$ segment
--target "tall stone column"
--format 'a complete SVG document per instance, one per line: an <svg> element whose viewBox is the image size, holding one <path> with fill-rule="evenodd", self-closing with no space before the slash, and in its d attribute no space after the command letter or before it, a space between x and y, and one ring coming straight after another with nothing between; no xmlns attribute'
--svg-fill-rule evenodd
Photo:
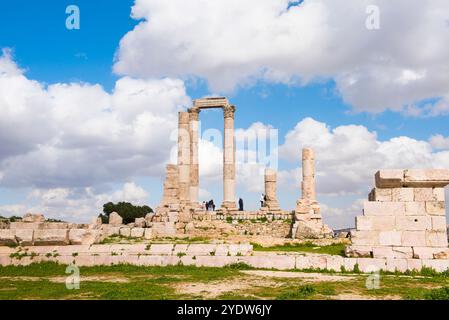
<svg viewBox="0 0 449 320"><path fill-rule="evenodd" d="M266 202L266 206L269 210L273 211L279 211L280 209L276 194L277 188L277 174L275 170L271 169L265 169L265 188Z"/></svg>
<svg viewBox="0 0 449 320"><path fill-rule="evenodd" d="M224 194L223 199L222 208L231 210L236 209L235 190L236 181L235 172L236 171L235 164L235 154L234 131L234 120L235 106L227 106L223 108L224 114L224 125L223 170L223 190Z"/></svg>
<svg viewBox="0 0 449 320"><path fill-rule="evenodd" d="M178 159L179 181L179 199L182 204L190 204L190 142L189 123L190 117L188 112L179 112L178 137Z"/></svg>
<svg viewBox="0 0 449 320"><path fill-rule="evenodd" d="M189 110L189 124L190 146L190 184L189 193L190 201L193 205L198 204L199 192L199 161L198 157L199 129L199 117L200 109L194 107Z"/></svg>
<svg viewBox="0 0 449 320"><path fill-rule="evenodd" d="M314 201L316 200L316 194L315 171L315 163L314 151L309 148L304 148L302 152L302 174L303 178L301 188L302 186L302 199Z"/></svg>

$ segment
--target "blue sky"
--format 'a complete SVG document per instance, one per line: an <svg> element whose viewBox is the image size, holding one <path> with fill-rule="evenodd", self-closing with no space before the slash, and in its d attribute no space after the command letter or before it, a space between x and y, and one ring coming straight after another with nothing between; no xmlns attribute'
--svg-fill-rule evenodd
<svg viewBox="0 0 449 320"><path fill-rule="evenodd" d="M139 79L161 78L165 75L183 80L186 87L186 95L193 99L222 90L210 86L213 77L220 78L216 71L199 70L197 75L194 68L185 71L176 60L176 52L160 52L168 62L173 57L173 70L165 70L163 60L159 69L149 66L143 75L131 68L120 71L114 70L114 63L118 60L126 62L125 50L129 44L124 44L120 49L120 40L144 19L135 20L130 17L133 0L110 1L102 0L91 1L87 0L57 1L48 0L34 1L19 0L12 2L3 1L0 5L0 48L11 48L13 62L24 70L27 79L37 81L44 86L60 83L84 83L101 85L107 93L112 94L116 83L123 75ZM337 74L304 84L294 82L266 80L261 77L248 83L237 83L233 89L219 92L228 96L237 109L235 127L245 129L257 122L279 129L280 146L285 143L285 136L303 119L309 117L319 123L323 123L331 130L337 127L355 125L365 127L368 132L376 132L378 143L402 136L427 143L434 135L449 136L448 113L441 113L433 117L413 116L397 108L393 111L379 107L373 112L365 112L362 104L346 97L347 92L341 90L341 76L344 70ZM126 177L91 185L94 188L111 193L125 181L133 181L148 192L150 205L155 206L160 196L162 174L153 173L149 175L133 173ZM17 186L5 185L0 188L0 207L27 203L29 194L37 187L31 182ZM321 196L327 206L334 206L344 211L371 188L367 183L365 189L356 194L337 197L325 193ZM81 13L81 30L69 30L65 27L66 7L72 4L79 6ZM202 128L222 128L222 116L216 112L201 113ZM152 60L155 54L152 50L158 47L150 32L147 46L136 44L134 50L148 50L147 60ZM280 190L281 202L294 206L294 200L300 195L290 189ZM410 94L418 107L422 106L425 99L432 101L447 93L434 90L436 94L417 96ZM239 185L239 194L248 199L248 203L257 203L258 192L248 191ZM286 171L299 167L299 153L297 162L282 158L280 170ZM211 197L220 198L220 185L213 189ZM371 93L375 96L383 94L374 85ZM399 88L396 95L407 95ZM301 76L302 69L291 73ZM156 24L152 32L162 27ZM170 36L170 30L160 34ZM158 19L158 12L154 9L154 16ZM295 59L302 60L303 56L297 55ZM229 63L224 57L223 64ZM351 219L344 218L345 224ZM403 64L400 68L409 69ZM162 35L160 41L165 45ZM118 55L119 49L124 54ZM213 72L215 76L207 77ZM190 43L191 38L184 43ZM411 99L405 99L404 104ZM412 90L419 91L419 87ZM183 10L179 8L180 15Z"/></svg>

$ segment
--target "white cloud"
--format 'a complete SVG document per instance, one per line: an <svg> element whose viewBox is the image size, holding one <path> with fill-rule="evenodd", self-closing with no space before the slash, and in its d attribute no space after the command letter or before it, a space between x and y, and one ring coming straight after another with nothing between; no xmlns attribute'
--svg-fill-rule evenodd
<svg viewBox="0 0 449 320"><path fill-rule="evenodd" d="M343 100L359 111L380 112L388 108L397 111L404 111L417 108L422 110L411 115L435 116L449 113L449 91L447 57L449 53L449 27L447 22L449 3L444 0L362 0L354 2L343 0L305 0L301 4L293 5L294 1L284 0L214 0L171 1L155 0L137 0L131 13L135 19L144 19L136 27L122 38L114 69L119 74L143 77L197 77L207 79L212 91L226 92L241 86L251 85L258 80L290 84L294 83L305 84L314 81L333 79ZM365 9L370 5L377 5L380 11L380 30L369 30L364 26L368 16ZM437 98L437 102L422 105L422 101L429 98Z"/></svg>
<svg viewBox="0 0 449 320"><path fill-rule="evenodd" d="M331 129L325 123L319 122L311 118L305 118L297 124L295 128L286 135L285 143L280 148L280 157L300 165L300 154L303 147L313 147L316 154L318 192L329 195L337 195L367 193L373 184L373 175L377 170L385 168L416 168L449 167L449 151L438 152L433 150L431 143L402 136L392 138L386 141L379 141L375 132L370 132L366 127L351 125L341 126Z"/></svg>
<svg viewBox="0 0 449 320"><path fill-rule="evenodd" d="M0 59L0 110L2 114L0 121L0 160L1 184L5 187L58 188L83 187L114 182L120 182L141 175L161 175L163 163L168 161L170 148L177 142L170 137L177 127L177 111L190 104L190 99L186 94L182 80L167 79L155 80L139 80L125 77L118 80L112 93L108 93L99 84L61 83L45 86L36 81L28 79L16 65L9 54L4 54Z"/></svg>
<svg viewBox="0 0 449 320"><path fill-rule="evenodd" d="M437 149L449 149L449 137L445 137L441 135L438 134L431 137L429 141L432 146L433 147Z"/></svg>

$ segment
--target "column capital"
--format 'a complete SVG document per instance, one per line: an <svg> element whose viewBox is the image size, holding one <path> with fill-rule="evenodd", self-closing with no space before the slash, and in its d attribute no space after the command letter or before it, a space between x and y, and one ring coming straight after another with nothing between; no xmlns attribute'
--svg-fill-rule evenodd
<svg viewBox="0 0 449 320"><path fill-rule="evenodd" d="M234 118L234 114L236 109L235 106L231 105L230 105L223 107L224 117L225 118Z"/></svg>
<svg viewBox="0 0 449 320"><path fill-rule="evenodd" d="M188 108L189 117L190 115L190 120L194 120L198 121L199 119L199 115L200 111L201 111L199 107L195 107L195 106L193 107L189 109Z"/></svg>

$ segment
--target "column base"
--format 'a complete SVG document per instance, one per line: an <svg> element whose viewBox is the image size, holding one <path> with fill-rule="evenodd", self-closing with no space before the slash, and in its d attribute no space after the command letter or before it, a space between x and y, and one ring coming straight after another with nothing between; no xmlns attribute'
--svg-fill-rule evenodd
<svg viewBox="0 0 449 320"><path fill-rule="evenodd" d="M224 201L221 206L221 210L225 213L229 211L236 211L237 209L236 202L230 201Z"/></svg>

